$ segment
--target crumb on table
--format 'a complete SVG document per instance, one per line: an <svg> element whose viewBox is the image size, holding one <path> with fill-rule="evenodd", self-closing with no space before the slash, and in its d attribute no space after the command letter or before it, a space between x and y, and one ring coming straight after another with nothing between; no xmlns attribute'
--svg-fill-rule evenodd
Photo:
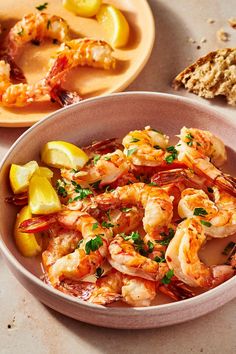
<svg viewBox="0 0 236 354"><path fill-rule="evenodd" d="M229 41L230 36L229 33L225 32L226 31L223 28L219 29L216 33L217 39L220 41L226 42Z"/></svg>
<svg viewBox="0 0 236 354"><path fill-rule="evenodd" d="M236 17L228 19L228 22L232 28L236 29Z"/></svg>

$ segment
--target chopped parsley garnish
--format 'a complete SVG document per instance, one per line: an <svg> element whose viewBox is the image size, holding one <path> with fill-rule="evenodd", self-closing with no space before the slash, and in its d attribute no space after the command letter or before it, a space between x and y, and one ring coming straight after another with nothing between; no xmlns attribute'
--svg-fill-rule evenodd
<svg viewBox="0 0 236 354"><path fill-rule="evenodd" d="M132 143L139 142L140 140L140 139L132 137L131 141L129 142Z"/></svg>
<svg viewBox="0 0 236 354"><path fill-rule="evenodd" d="M56 188L58 195L64 198L67 197L67 192L65 188L66 182L65 184L64 180L58 179L56 183Z"/></svg>
<svg viewBox="0 0 236 354"><path fill-rule="evenodd" d="M48 4L48 2L44 2L46 3L36 6L36 9L40 11L41 11L47 8Z"/></svg>
<svg viewBox="0 0 236 354"><path fill-rule="evenodd" d="M98 222L94 223L93 222L92 229L93 230L94 230L98 228Z"/></svg>
<svg viewBox="0 0 236 354"><path fill-rule="evenodd" d="M103 241L100 235L97 235L94 239L90 239L86 244L85 247L85 251L87 255L90 254L91 251L95 251L99 249L99 247L103 245Z"/></svg>
<svg viewBox="0 0 236 354"><path fill-rule="evenodd" d="M213 193L214 191L211 187L207 187L207 189L209 193Z"/></svg>
<svg viewBox="0 0 236 354"><path fill-rule="evenodd" d="M120 210L123 212L128 212L132 210L132 208L127 208L129 207L125 208L125 207Z"/></svg>
<svg viewBox="0 0 236 354"><path fill-rule="evenodd" d="M155 182L151 182L147 185L152 186L156 186L159 185Z"/></svg>
<svg viewBox="0 0 236 354"><path fill-rule="evenodd" d="M104 271L105 270L100 267L99 266L96 270L96 277L97 279L101 277L104 272Z"/></svg>
<svg viewBox="0 0 236 354"><path fill-rule="evenodd" d="M154 259L154 261L156 261L158 263L165 263L166 261L165 257L161 256L160 258L160 256L156 256Z"/></svg>
<svg viewBox="0 0 236 354"><path fill-rule="evenodd" d="M111 158L110 156L106 156L105 155L104 160L108 161L112 159Z"/></svg>
<svg viewBox="0 0 236 354"><path fill-rule="evenodd" d="M108 223L105 221L103 221L101 225L106 228L109 228L114 227L114 224L110 223Z"/></svg>
<svg viewBox="0 0 236 354"><path fill-rule="evenodd" d="M152 253L154 248L154 244L149 240L147 244L148 248L148 253Z"/></svg>
<svg viewBox="0 0 236 354"><path fill-rule="evenodd" d="M21 29L18 33L17 31L17 35L22 36L24 33L24 28L21 27Z"/></svg>
<svg viewBox="0 0 236 354"><path fill-rule="evenodd" d="M74 181L72 180L71 182L73 186L74 184L75 189L74 190L78 195L72 199L71 197L69 201L70 202L71 202L84 199L85 198L89 195L93 194L91 190L87 188L83 188L78 184Z"/></svg>
<svg viewBox="0 0 236 354"><path fill-rule="evenodd" d="M95 155L93 159L93 160L95 166L101 157L101 155Z"/></svg>
<svg viewBox="0 0 236 354"><path fill-rule="evenodd" d="M139 233L136 231L137 232L133 232L129 235L123 234L125 233L119 234L125 239L123 240L129 241L129 240L133 241L135 248L142 256L146 256L150 253L152 253L154 248L154 244L150 241L147 242L147 245L145 245L145 244Z"/></svg>
<svg viewBox="0 0 236 354"><path fill-rule="evenodd" d="M162 149L159 145L155 145L152 147L158 150Z"/></svg>
<svg viewBox="0 0 236 354"><path fill-rule="evenodd" d="M129 157L130 156L137 151L137 148L132 148L134 149L128 149L126 152L126 156Z"/></svg>
<svg viewBox="0 0 236 354"><path fill-rule="evenodd" d="M170 242L172 238L173 238L175 233L174 230L175 229L170 228L167 235L165 232L162 232L159 234L165 238L162 240L157 240L154 242L161 244L159 245L167 246Z"/></svg>
<svg viewBox="0 0 236 354"><path fill-rule="evenodd" d="M207 227L211 227L213 225L209 222L204 220L200 220L201 224Z"/></svg>
<svg viewBox="0 0 236 354"><path fill-rule="evenodd" d="M165 160L168 164L174 163L173 162L177 157L178 153L174 146L170 146L165 149L169 152L171 152L171 154L166 157Z"/></svg>
<svg viewBox="0 0 236 354"><path fill-rule="evenodd" d="M203 216L208 215L208 213L204 208L198 207L200 208L195 208L193 214L193 215L198 216Z"/></svg>
<svg viewBox="0 0 236 354"><path fill-rule="evenodd" d="M161 279L162 284L169 284L171 281L171 279L174 275L174 270L172 269L170 269L165 275L162 279L162 281Z"/></svg>
<svg viewBox="0 0 236 354"><path fill-rule="evenodd" d="M193 144L193 138L194 138L192 134L190 133L186 135L185 138L189 140L187 143L187 145L191 147Z"/></svg>
<svg viewBox="0 0 236 354"><path fill-rule="evenodd" d="M224 255L228 256L234 248L236 244L235 242L229 242L228 244L224 249L222 253Z"/></svg>

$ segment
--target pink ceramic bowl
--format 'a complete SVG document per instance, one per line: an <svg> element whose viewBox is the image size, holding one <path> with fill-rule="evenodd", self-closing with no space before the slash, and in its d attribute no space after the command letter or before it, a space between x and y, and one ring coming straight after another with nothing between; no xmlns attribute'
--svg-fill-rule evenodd
<svg viewBox="0 0 236 354"><path fill-rule="evenodd" d="M210 312L234 298L236 294L236 276L216 288L190 299L179 302L160 305L144 308L108 308L83 302L53 289L40 280L41 271L38 261L22 257L17 250L12 237L16 209L3 201L10 193L8 176L10 164L14 162L21 164L33 159L39 159L39 153L43 144L50 140L65 140L82 146L94 140L101 140L108 137L121 136L130 130L150 125L164 131L171 136L177 134L183 125L209 130L220 136L227 145L230 158L226 169L232 173L236 172L232 162L235 157L236 125L230 123L220 114L215 111L188 99L165 94L142 92L134 93L130 92L90 99L58 111L36 124L22 135L14 144L2 162L0 170L0 208L1 212L0 227L1 238L0 243L0 248L8 266L25 288L46 305L72 318L96 325L117 328L148 328L165 326L190 320Z"/></svg>

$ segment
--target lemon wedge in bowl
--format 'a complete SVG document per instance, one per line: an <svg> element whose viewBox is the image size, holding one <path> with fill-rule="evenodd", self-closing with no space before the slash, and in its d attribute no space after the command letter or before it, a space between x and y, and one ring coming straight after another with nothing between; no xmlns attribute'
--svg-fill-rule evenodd
<svg viewBox="0 0 236 354"><path fill-rule="evenodd" d="M45 177L50 180L53 178L53 173L49 168L40 166L39 165L38 170L37 168L33 175L36 175L34 174Z"/></svg>
<svg viewBox="0 0 236 354"><path fill-rule="evenodd" d="M32 214L28 205L24 207L23 207L17 215L17 216L14 229L14 236L17 247L22 255L26 257L31 257L35 256L40 253L42 249L40 236L32 233L24 233L19 230L19 225L24 221L28 219L32 218Z"/></svg>
<svg viewBox="0 0 236 354"><path fill-rule="evenodd" d="M111 5L103 4L100 9L96 16L98 22L102 25L104 29L107 34L108 41L113 47L117 48L125 46L128 42L130 29L129 30L129 25L125 17L120 10Z"/></svg>
<svg viewBox="0 0 236 354"><path fill-rule="evenodd" d="M35 174L30 180L29 187L29 205L30 209L33 214L48 214L56 212L61 209L61 204L58 195L49 181L46 177Z"/></svg>
<svg viewBox="0 0 236 354"><path fill-rule="evenodd" d="M46 143L43 148L41 154L41 160L47 165L54 167L61 168L65 167L63 168L79 169L83 167L89 159L86 153L78 147L70 143L62 141L51 141Z"/></svg>
<svg viewBox="0 0 236 354"><path fill-rule="evenodd" d="M31 161L24 165L22 165L12 164L10 170L9 176L11 187L15 195L16 194L26 192L28 188L30 179L34 173L38 168L39 167L37 162L35 161Z"/></svg>
<svg viewBox="0 0 236 354"><path fill-rule="evenodd" d="M73 12L78 15L84 17L90 17L95 16L101 6L102 0L63 0L63 7L69 11Z"/></svg>

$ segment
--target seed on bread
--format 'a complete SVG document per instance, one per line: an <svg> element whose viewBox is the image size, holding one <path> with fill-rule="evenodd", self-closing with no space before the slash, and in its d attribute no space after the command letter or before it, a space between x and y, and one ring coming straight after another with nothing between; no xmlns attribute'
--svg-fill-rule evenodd
<svg viewBox="0 0 236 354"><path fill-rule="evenodd" d="M187 90L205 98L213 98L216 96L221 95L226 97L227 101L230 105L236 105L236 48L225 48L209 53L203 57L199 58L196 62L189 66L176 76L173 82L173 87L177 90L180 86L184 86Z"/></svg>

